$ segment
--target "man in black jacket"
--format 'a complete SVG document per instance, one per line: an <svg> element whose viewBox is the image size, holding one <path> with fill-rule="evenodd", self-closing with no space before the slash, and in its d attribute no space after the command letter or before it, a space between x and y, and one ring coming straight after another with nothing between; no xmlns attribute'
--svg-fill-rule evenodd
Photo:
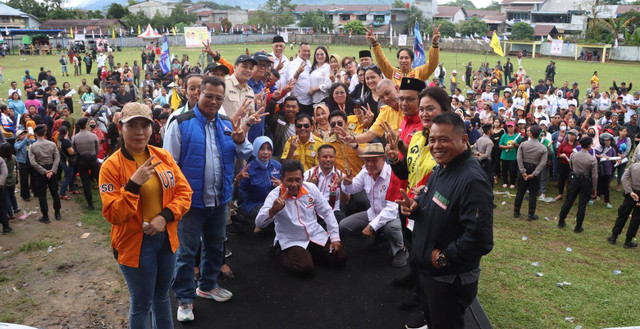
<svg viewBox="0 0 640 329"><path fill-rule="evenodd" d="M426 185L415 200L410 200L403 190L403 200L398 200L403 214L408 215L415 220L413 249L410 260L413 267L420 271L422 288L425 296L424 311L426 323L430 329L451 328L464 328L464 312L476 297L480 270L480 258L493 249L493 195L489 180L479 163L472 155L467 145L468 139L462 119L451 111L439 115L433 119L429 139L432 154L437 164Z"/></svg>

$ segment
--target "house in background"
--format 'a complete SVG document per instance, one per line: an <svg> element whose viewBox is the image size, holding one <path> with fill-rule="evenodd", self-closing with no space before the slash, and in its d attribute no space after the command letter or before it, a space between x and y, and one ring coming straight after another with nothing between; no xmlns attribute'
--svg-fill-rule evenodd
<svg viewBox="0 0 640 329"><path fill-rule="evenodd" d="M127 9L132 13L143 12L145 16L151 19L157 14L164 16L169 16L175 7L179 2L169 1L147 0L128 6Z"/></svg>
<svg viewBox="0 0 640 329"><path fill-rule="evenodd" d="M17 9L11 7L3 3L0 3L0 27L4 29L32 29L39 28L41 21L33 15L27 14Z"/></svg>
<svg viewBox="0 0 640 329"><path fill-rule="evenodd" d="M86 29L88 35L94 34L97 37L102 30L103 35L109 35L114 28L117 34L121 28L124 33L129 31L119 19L73 19L65 20L51 19L43 22L40 26L41 29L59 29L67 31L71 28L78 30L78 33L82 33Z"/></svg>
<svg viewBox="0 0 640 329"><path fill-rule="evenodd" d="M341 29L347 22L359 20L365 25L372 25L376 28L389 24L391 20L391 5L322 5L318 6L302 5L298 5L294 11L292 12L297 22L300 21L301 15L306 12L311 11L320 10L332 20L335 29Z"/></svg>
<svg viewBox="0 0 640 329"><path fill-rule="evenodd" d="M437 6L437 12L432 19L437 20L446 20L452 23L457 23L466 19L467 14L464 8L460 6Z"/></svg>
<svg viewBox="0 0 640 329"><path fill-rule="evenodd" d="M489 25L489 31L495 31L500 34L505 32L505 28L506 16L502 13L498 11L484 10L466 10L467 16L466 18L468 19L476 17L485 22Z"/></svg>

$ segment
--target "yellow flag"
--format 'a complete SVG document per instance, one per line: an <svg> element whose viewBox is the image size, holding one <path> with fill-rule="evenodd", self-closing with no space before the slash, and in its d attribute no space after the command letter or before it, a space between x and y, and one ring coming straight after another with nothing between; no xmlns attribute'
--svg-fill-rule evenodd
<svg viewBox="0 0 640 329"><path fill-rule="evenodd" d="M497 35L495 30L490 43L491 48L493 49L495 53L503 57L505 57Z"/></svg>
<svg viewBox="0 0 640 329"><path fill-rule="evenodd" d="M73 38L74 38L73 28L71 26L70 28L70 37Z"/></svg>
<svg viewBox="0 0 640 329"><path fill-rule="evenodd" d="M172 27L172 31L174 35L178 33L177 32L175 28L176 27Z"/></svg>
<svg viewBox="0 0 640 329"><path fill-rule="evenodd" d="M112 39L116 40L115 39L115 29L112 29Z"/></svg>
<svg viewBox="0 0 640 329"><path fill-rule="evenodd" d="M142 34L141 33L141 29L139 24L138 26L138 35Z"/></svg>
<svg viewBox="0 0 640 329"><path fill-rule="evenodd" d="M170 104L171 106L174 110L177 109L182 106L182 102L178 94L177 88L174 88L173 91L172 95L170 99Z"/></svg>

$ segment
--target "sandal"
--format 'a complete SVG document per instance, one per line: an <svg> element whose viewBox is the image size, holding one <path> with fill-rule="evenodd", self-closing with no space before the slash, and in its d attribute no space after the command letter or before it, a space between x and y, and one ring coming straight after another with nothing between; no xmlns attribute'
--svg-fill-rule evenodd
<svg viewBox="0 0 640 329"><path fill-rule="evenodd" d="M62 200L70 200L72 199L68 196L65 195L60 197Z"/></svg>
<svg viewBox="0 0 640 329"><path fill-rule="evenodd" d="M69 193L74 194L79 194L83 193L77 190L73 190L75 191L72 191Z"/></svg>

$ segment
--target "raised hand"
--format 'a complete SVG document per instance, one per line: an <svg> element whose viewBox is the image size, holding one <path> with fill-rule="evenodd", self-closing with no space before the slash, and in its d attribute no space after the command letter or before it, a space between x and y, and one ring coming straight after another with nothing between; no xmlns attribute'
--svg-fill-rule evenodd
<svg viewBox="0 0 640 329"><path fill-rule="evenodd" d="M211 49L209 41L207 40L208 41L203 41L202 43L204 47L204 50L202 50L213 57L217 57L218 55L219 54L215 51L214 51Z"/></svg>
<svg viewBox="0 0 640 329"><path fill-rule="evenodd" d="M250 166L250 164L245 164L239 173L236 175L235 180L238 183L240 183L243 179L248 178L250 177L248 173L248 170Z"/></svg>
<svg viewBox="0 0 640 329"><path fill-rule="evenodd" d="M275 216L277 213L285 207L285 198L288 194L289 192L288 188L286 188L284 194L279 196L274 202L270 210L270 213L271 217Z"/></svg>
<svg viewBox="0 0 640 329"><path fill-rule="evenodd" d="M284 61L280 61L278 65L277 65L275 69L279 72L284 66Z"/></svg>
<svg viewBox="0 0 640 329"><path fill-rule="evenodd" d="M373 119L375 115L371 109L370 106L371 105L367 103L367 106L365 110L364 108L365 116L365 120L362 124L367 125L368 123L369 127L373 122Z"/></svg>
<svg viewBox="0 0 640 329"><path fill-rule="evenodd" d="M302 61L301 65L299 67L296 72L297 75L299 75L304 71L307 64L307 62L306 61Z"/></svg>
<svg viewBox="0 0 640 329"><path fill-rule="evenodd" d="M374 34L373 33L373 28L369 28L365 27L363 28L367 31L366 35L367 41L368 39L371 43L375 43L376 42L376 38Z"/></svg>
<svg viewBox="0 0 640 329"><path fill-rule="evenodd" d="M345 174L346 175L342 177L342 183L345 185L350 185L353 183L353 179L352 172L351 170L347 170Z"/></svg>
<svg viewBox="0 0 640 329"><path fill-rule="evenodd" d="M271 183L272 183L274 187L280 186L282 184L280 179L277 178L272 175L271 178Z"/></svg>
<svg viewBox="0 0 640 329"><path fill-rule="evenodd" d="M434 23L433 28L433 35L432 42L433 44L437 44L439 41L441 37L440 30L441 25L439 25L436 27Z"/></svg>
<svg viewBox="0 0 640 329"><path fill-rule="evenodd" d="M388 142L387 146L389 146L391 150L398 150L399 136L397 133L390 125L387 121L382 122L382 126L385 132L386 138Z"/></svg>
<svg viewBox="0 0 640 329"><path fill-rule="evenodd" d="M315 185L317 185L318 181L318 179L315 175L311 174L310 173L308 180L307 178L307 182L311 183Z"/></svg>
<svg viewBox="0 0 640 329"><path fill-rule="evenodd" d="M138 168L131 177L130 180L139 185L142 185L150 179L155 172L155 167L162 163L162 161L157 161L159 162L152 163L153 159L155 159L155 155L153 155Z"/></svg>
<svg viewBox="0 0 640 329"><path fill-rule="evenodd" d="M245 133L241 126L241 119L237 119L236 121L231 121L233 131L231 135L232 139L235 144L241 144L245 142Z"/></svg>
<svg viewBox="0 0 640 329"><path fill-rule="evenodd" d="M295 152L299 144L299 139L297 135L293 137L290 142L290 152Z"/></svg>
<svg viewBox="0 0 640 329"><path fill-rule="evenodd" d="M248 117L247 122L248 124L252 125L257 124L261 122L263 117L264 117L270 114L269 113L265 113L265 108L263 105L260 109L253 114Z"/></svg>
<svg viewBox="0 0 640 329"><path fill-rule="evenodd" d="M407 194L404 189L400 189L400 191L402 195L402 199L400 200L395 200L395 202L401 206L401 213L406 216L409 216L417 209L418 205L416 201L409 198Z"/></svg>
<svg viewBox="0 0 640 329"><path fill-rule="evenodd" d="M338 105L339 110L343 112L344 113L346 113L346 104L342 104L344 105Z"/></svg>

